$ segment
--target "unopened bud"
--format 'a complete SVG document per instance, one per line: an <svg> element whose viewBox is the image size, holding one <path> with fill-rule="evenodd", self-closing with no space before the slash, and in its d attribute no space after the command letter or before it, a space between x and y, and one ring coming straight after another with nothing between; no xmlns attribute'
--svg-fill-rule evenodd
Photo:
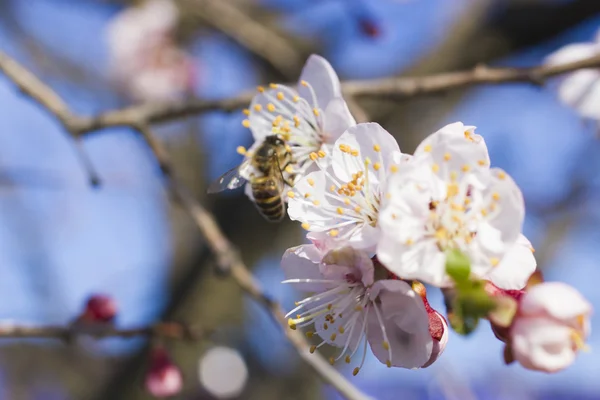
<svg viewBox="0 0 600 400"><path fill-rule="evenodd" d="M105 323L112 322L115 318L117 314L117 304L110 296L97 294L90 297L87 302L83 312L79 318L79 321L86 323Z"/></svg>
<svg viewBox="0 0 600 400"><path fill-rule="evenodd" d="M181 371L171 360L165 348L157 347L150 353L149 367L146 373L145 380L145 388L152 396L159 397L167 397L176 395L181 391L183 384L183 379Z"/></svg>

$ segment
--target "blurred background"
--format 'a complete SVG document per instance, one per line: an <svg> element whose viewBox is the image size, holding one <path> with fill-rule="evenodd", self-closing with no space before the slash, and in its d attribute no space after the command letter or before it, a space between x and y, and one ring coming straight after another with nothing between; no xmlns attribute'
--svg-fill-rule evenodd
<svg viewBox="0 0 600 400"><path fill-rule="evenodd" d="M328 58L342 79L364 79L399 75L414 76L470 68L479 63L512 66L537 65L551 52L571 42L591 41L600 26L600 0L173 0L151 12L143 0L0 0L0 49L24 64L55 89L77 113L88 115L137 103L198 97L210 99L231 97L265 82L294 82L308 54L317 53ZM197 343L167 342L172 361L181 368L186 382L179 399L337 399L337 393L325 387L300 360L267 313L244 296L231 280L220 278L195 226L165 192L159 168L141 137L129 129L104 130L85 137L83 148L103 181L100 188L90 188L73 142L52 117L24 97L0 74L0 320L28 324L67 324L80 313L87 298L96 292L111 296L118 305L117 326L141 326L162 318L193 322L214 331ZM537 260L548 280L560 280L576 286L598 309L600 300L596 279L600 279L600 213L596 207L600 199L600 145L597 128L557 101L554 91L525 84L505 84L398 101L370 99L360 103L366 113L396 136L403 151L411 153L422 138L447 123L459 120L476 126L488 144L493 164L506 169L523 189L528 213L524 231L535 247ZM377 399L600 399L600 362L595 354L600 345L598 320L592 320L591 352L581 353L572 368L552 376L502 364L501 346L485 323L467 339L452 334L444 356L430 368L416 371L387 368L372 357L357 377L339 366L354 384ZM277 265L284 250L303 241L299 225L288 221L277 225L265 223L241 191L206 196L206 184L242 161L235 147L252 143L251 133L241 125L242 113L212 112L155 127L172 155L175 171L213 212L267 291L289 309L298 294L280 284L283 276ZM83 338L71 345L41 340L0 341L0 400L151 399L144 389L144 377L148 364L149 343L141 339L96 341ZM443 311L440 294L430 289L431 303Z"/></svg>

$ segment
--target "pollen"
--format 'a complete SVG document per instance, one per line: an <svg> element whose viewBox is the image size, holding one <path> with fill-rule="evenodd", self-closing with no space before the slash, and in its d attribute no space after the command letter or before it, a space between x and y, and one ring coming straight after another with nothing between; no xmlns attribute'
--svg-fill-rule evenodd
<svg viewBox="0 0 600 400"><path fill-rule="evenodd" d="M247 152L246 148L243 146L238 146L236 150L238 154L243 155L245 155Z"/></svg>
<svg viewBox="0 0 600 400"><path fill-rule="evenodd" d="M449 161L451 158L451 154L447 152L447 153L444 154L444 161Z"/></svg>
<svg viewBox="0 0 600 400"><path fill-rule="evenodd" d="M288 319L288 324L289 328L293 329L291 330L296 330L296 324L293 319L289 318L291 319Z"/></svg>
<svg viewBox="0 0 600 400"><path fill-rule="evenodd" d="M377 144L376 143L373 147L373 149L375 152L379 152L381 151L381 147Z"/></svg>
<svg viewBox="0 0 600 400"><path fill-rule="evenodd" d="M318 157L317 153L313 152L311 153L310 153L309 157L312 161L316 161L318 158Z"/></svg>
<svg viewBox="0 0 600 400"><path fill-rule="evenodd" d="M435 162L432 166L432 170L435 174L436 173L439 171L439 165L436 163Z"/></svg>
<svg viewBox="0 0 600 400"><path fill-rule="evenodd" d="M425 144L424 151L427 152L431 152L432 148L433 147L429 144L427 144L426 146Z"/></svg>
<svg viewBox="0 0 600 400"><path fill-rule="evenodd" d="M355 307L355 311L359 312L363 310L363 307L360 305L356 305Z"/></svg>
<svg viewBox="0 0 600 400"><path fill-rule="evenodd" d="M287 195L289 198L293 198L295 197L295 193L293 191L289 191L288 190Z"/></svg>
<svg viewBox="0 0 600 400"><path fill-rule="evenodd" d="M464 132L464 136L467 140L471 141L475 141L474 140L472 136L472 133L468 131L466 131Z"/></svg>
<svg viewBox="0 0 600 400"><path fill-rule="evenodd" d="M244 109L243 112L244 115L249 116L250 114L250 110L248 109Z"/></svg>
<svg viewBox="0 0 600 400"><path fill-rule="evenodd" d="M339 235L339 231L335 229L333 229L329 231L329 235L332 237L337 237Z"/></svg>
<svg viewBox="0 0 600 400"><path fill-rule="evenodd" d="M359 373L360 369L359 367L355 367L352 373L354 375L352 376L356 376Z"/></svg>
<svg viewBox="0 0 600 400"><path fill-rule="evenodd" d="M246 119L242 121L242 125L246 128L249 128L250 126L250 121L247 119Z"/></svg>
<svg viewBox="0 0 600 400"><path fill-rule="evenodd" d="M308 230L310 228L310 224L306 223L302 223L301 226L303 229Z"/></svg>
<svg viewBox="0 0 600 400"><path fill-rule="evenodd" d="M265 90L266 89L262 86L258 86L257 89L258 92L263 93Z"/></svg>
<svg viewBox="0 0 600 400"><path fill-rule="evenodd" d="M462 169L463 172L468 172L470 170L470 166L466 164L464 165L463 165L461 169Z"/></svg>
<svg viewBox="0 0 600 400"><path fill-rule="evenodd" d="M338 214L343 215L344 212L343 209L344 208L338 207L336 211L337 211Z"/></svg>

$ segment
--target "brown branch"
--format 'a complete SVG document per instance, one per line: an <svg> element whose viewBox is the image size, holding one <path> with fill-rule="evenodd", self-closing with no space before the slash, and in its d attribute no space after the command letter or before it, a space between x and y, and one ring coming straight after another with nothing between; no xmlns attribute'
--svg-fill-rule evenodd
<svg viewBox="0 0 600 400"><path fill-rule="evenodd" d="M272 316L278 323L291 343L305 362L326 382L332 385L344 397L351 400L361 400L369 398L350 383L319 354L310 354L308 344L301 332L289 329L283 308L276 302L267 296L241 259L238 252L223 234L213 216L193 197L185 186L179 182L173 174L166 151L152 133L145 115L141 114L133 117L127 125L139 131L153 152L167 181L169 190L190 215L204 236L210 248L216 256L219 268L229 273L238 286L254 299L266 307ZM71 112L58 95L21 65L0 52L0 69L19 87L21 91L58 118L65 129L77 140L83 132L89 132L89 130L81 130L82 119ZM34 332L40 337L43 333L49 337L66 337L71 328L54 328ZM21 327L13 327L12 337L23 337L27 332ZM6 337L11 337L7 332Z"/></svg>
<svg viewBox="0 0 600 400"><path fill-rule="evenodd" d="M279 71L285 77L292 80L298 73L304 57L296 50L296 46L283 36L250 18L229 1L217 0L186 0L181 2L186 5L186 11L200 18L207 24L222 32L253 53L265 60Z"/></svg>
<svg viewBox="0 0 600 400"><path fill-rule="evenodd" d="M470 70L438 74L421 77L406 77L365 80L347 81L342 84L344 94L356 98L369 98L369 97L398 99L442 92L455 89L484 84L499 84L513 82L530 83L538 85L543 84L546 79L579 69L600 67L600 56L595 56L580 61L553 66L540 66L529 68L492 68L482 65ZM80 118L72 126L74 131L80 134L116 126L130 126L141 122L154 123L165 122L214 110L231 111L247 106L251 100L253 93L244 93L236 97L220 100L211 100L195 99L167 104L140 105L107 112L92 117Z"/></svg>
<svg viewBox="0 0 600 400"><path fill-rule="evenodd" d="M70 326L29 326L0 323L0 338L34 338L57 339L68 341L78 336L87 336L99 339L114 337L129 338L141 336L157 338L187 340L197 340L207 332L197 328L193 328L181 323L173 322L160 322L153 325L134 328L121 329L111 326L87 326L75 324Z"/></svg>

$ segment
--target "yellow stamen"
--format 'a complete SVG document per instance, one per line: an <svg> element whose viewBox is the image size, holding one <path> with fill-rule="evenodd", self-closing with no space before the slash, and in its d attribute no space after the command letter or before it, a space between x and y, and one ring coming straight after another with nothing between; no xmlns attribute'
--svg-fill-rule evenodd
<svg viewBox="0 0 600 400"><path fill-rule="evenodd" d="M432 148L433 147L429 144L425 145L423 150L426 152L431 152Z"/></svg>
<svg viewBox="0 0 600 400"><path fill-rule="evenodd" d="M494 257L490 259L490 262L493 267L495 267L499 264L500 260L497 258Z"/></svg>
<svg viewBox="0 0 600 400"><path fill-rule="evenodd" d="M315 350L316 350L316 346L314 345L312 345L309 350L311 354L314 354Z"/></svg>
<svg viewBox="0 0 600 400"><path fill-rule="evenodd" d="M381 168L381 164L378 162L377 162L373 164L373 167L375 171L377 171Z"/></svg>
<svg viewBox="0 0 600 400"><path fill-rule="evenodd" d="M254 107L255 111L260 112L262 109L262 105L258 104L257 103Z"/></svg>
<svg viewBox="0 0 600 400"><path fill-rule="evenodd" d="M335 341L335 340L337 336L337 335L335 332L331 334L330 339L331 341Z"/></svg>
<svg viewBox="0 0 600 400"><path fill-rule="evenodd" d="M478 165L483 166L487 165L486 164L486 161L484 160L479 160L478 163Z"/></svg>
<svg viewBox="0 0 600 400"><path fill-rule="evenodd" d="M329 358L329 363L332 365L334 365L335 361L336 360L332 357Z"/></svg>
<svg viewBox="0 0 600 400"><path fill-rule="evenodd" d="M352 373L353 373L353 376L355 376L359 373L360 369L361 368L358 367L354 368L354 369Z"/></svg>
<svg viewBox="0 0 600 400"><path fill-rule="evenodd" d="M250 121L247 119L246 119L242 121L242 125L246 128L249 128L250 126Z"/></svg>
<svg viewBox="0 0 600 400"><path fill-rule="evenodd" d="M504 180L506 177L506 173L502 172L499 172L498 175L497 175L500 180Z"/></svg>
<svg viewBox="0 0 600 400"><path fill-rule="evenodd" d="M492 194L492 197L494 201L498 201L500 200L500 196L499 194L495 192L495 193Z"/></svg>
<svg viewBox="0 0 600 400"><path fill-rule="evenodd" d="M449 161L451 158L451 154L449 153L445 153L444 156L444 161Z"/></svg>
<svg viewBox="0 0 600 400"><path fill-rule="evenodd" d="M389 343L387 341L383 341L382 344L382 345L385 350L389 350Z"/></svg>
<svg viewBox="0 0 600 400"><path fill-rule="evenodd" d="M243 155L245 155L247 152L246 148L243 146L238 146L236 150L238 154Z"/></svg>
<svg viewBox="0 0 600 400"><path fill-rule="evenodd" d="M250 114L250 110L248 109L244 109L243 112L244 115L249 116Z"/></svg>
<svg viewBox="0 0 600 400"><path fill-rule="evenodd" d="M337 210L336 210L338 214L342 215L343 213L343 209L340 207L338 207Z"/></svg>
<svg viewBox="0 0 600 400"><path fill-rule="evenodd" d="M313 108L313 114L318 117L320 114L319 110L317 108Z"/></svg>
<svg viewBox="0 0 600 400"><path fill-rule="evenodd" d="M470 166L465 164L466 165L463 165L461 169L462 169L463 172L468 172L470 170Z"/></svg>
<svg viewBox="0 0 600 400"><path fill-rule="evenodd" d="M345 360L345 362L349 364L351 361L351 359L349 355L346 355Z"/></svg>
<svg viewBox="0 0 600 400"><path fill-rule="evenodd" d="M320 158L324 158L326 157L326 153L322 150L319 150L317 153Z"/></svg>
<svg viewBox="0 0 600 400"><path fill-rule="evenodd" d="M289 318L288 320L288 324L289 328L293 329L291 330L296 330L296 324L293 319Z"/></svg>
<svg viewBox="0 0 600 400"><path fill-rule="evenodd" d="M318 157L317 153L313 152L311 153L310 153L309 157L312 161L316 161L318 158Z"/></svg>
<svg viewBox="0 0 600 400"><path fill-rule="evenodd" d="M392 365L390 360L386 360L386 364L389 369L390 367L391 369Z"/></svg>
<svg viewBox="0 0 600 400"><path fill-rule="evenodd" d="M265 89L263 86L258 86L257 89L258 92L263 93Z"/></svg>
<svg viewBox="0 0 600 400"><path fill-rule="evenodd" d="M436 173L439 171L439 165L436 163L435 162L432 166L432 170L435 174Z"/></svg>
<svg viewBox="0 0 600 400"><path fill-rule="evenodd" d="M381 149L379 145L375 144L373 147L374 151L376 152L380 152Z"/></svg>
<svg viewBox="0 0 600 400"><path fill-rule="evenodd" d="M339 233L339 231L335 229L333 229L329 231L329 235L332 237L337 237Z"/></svg>
<svg viewBox="0 0 600 400"><path fill-rule="evenodd" d="M300 84L305 87L309 86L308 85L308 82L304 80L301 80Z"/></svg>
<svg viewBox="0 0 600 400"><path fill-rule="evenodd" d="M394 166L393 164L390 168L390 170L392 173L396 173L398 170L398 166L394 164Z"/></svg>
<svg viewBox="0 0 600 400"><path fill-rule="evenodd" d="M310 186L314 186L315 183L313 179L312 178L308 178L307 181L308 182Z"/></svg>
<svg viewBox="0 0 600 400"><path fill-rule="evenodd" d="M312 338L314 334L314 332L310 331L309 331L305 333L306 337L308 338Z"/></svg>
<svg viewBox="0 0 600 400"><path fill-rule="evenodd" d="M310 228L310 224L306 223L302 223L301 226L303 229L308 230Z"/></svg>
<svg viewBox="0 0 600 400"><path fill-rule="evenodd" d="M293 198L295 197L295 193L293 191L289 191L288 190L287 195L289 198Z"/></svg>

